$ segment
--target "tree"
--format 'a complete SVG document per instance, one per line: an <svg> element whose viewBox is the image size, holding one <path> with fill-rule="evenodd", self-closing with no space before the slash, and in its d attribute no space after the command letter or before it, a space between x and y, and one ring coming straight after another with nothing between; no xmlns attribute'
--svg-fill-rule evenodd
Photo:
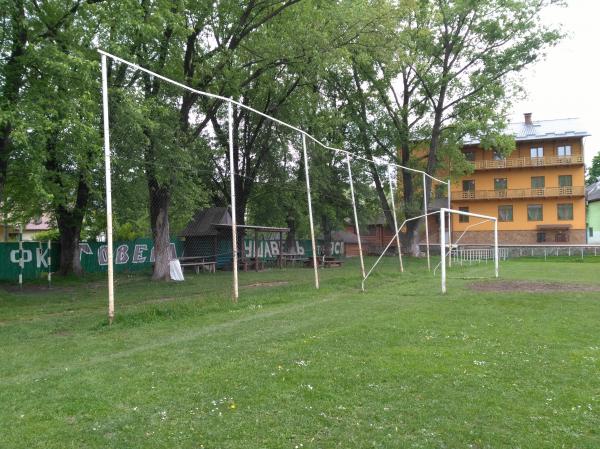
<svg viewBox="0 0 600 449"><path fill-rule="evenodd" d="M511 139L501 138L505 114L512 92L518 89L514 75L538 59L547 47L557 42L561 35L555 30L539 25L537 18L548 2L535 0L508 2L496 0L422 0L412 4L401 5L391 10L383 32L387 38L378 50L367 34L358 42L348 64L351 69L342 68L342 75L352 69L355 84L345 83L347 97L354 116L372 126L359 128L364 154L381 151L405 166L420 168L431 174L443 172L456 176L468 167L460 151L460 141L467 133L491 144L498 150L505 153L515 147ZM402 171L403 210L408 218L422 212L419 177L408 171ZM412 252L418 252L415 242L417 223L407 233ZM426 195L431 197L431 180L427 178ZM380 191L383 210L389 209Z"/></svg>
<svg viewBox="0 0 600 449"><path fill-rule="evenodd" d="M593 157L591 166L588 170L588 175L586 179L586 185L590 185L595 183L600 180L600 152Z"/></svg>
<svg viewBox="0 0 600 449"><path fill-rule="evenodd" d="M82 225L90 200L97 192L96 168L100 161L99 120L97 114L98 96L95 82L97 69L95 52L89 50L94 34L93 29L89 28L97 1L75 1L66 5L62 2L12 2L12 16L20 18L12 24L13 32L22 26L21 40L13 41L13 54L4 68L6 74L7 111L4 132L0 138L4 143L3 185L7 187L8 194L4 198L3 207L22 222L44 212L52 212L60 232L61 253L60 274L81 273L79 258L79 242ZM10 89L16 85L20 85L17 94Z"/></svg>

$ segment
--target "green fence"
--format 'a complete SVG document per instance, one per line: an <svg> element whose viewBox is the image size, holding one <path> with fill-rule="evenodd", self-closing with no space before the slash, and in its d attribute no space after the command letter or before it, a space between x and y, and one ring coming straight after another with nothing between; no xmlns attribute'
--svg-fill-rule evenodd
<svg viewBox="0 0 600 449"><path fill-rule="evenodd" d="M24 241L21 248L18 242L0 242L0 280L17 282L20 272L25 280L39 279L46 276L48 272L56 272L59 267L60 246L54 242L49 246L48 242L34 242ZM154 261L153 241L148 238L142 238L131 241L114 242L115 272L137 272L150 269ZM107 244L100 242L81 242L80 247L80 259L83 270L87 273L101 273L107 271ZM279 240L257 240L256 245L256 252L261 259L272 260L278 256L279 246ZM230 247L230 241L223 240L219 249L222 253L218 260L220 267L230 265L231 254ZM297 240L294 251L307 257L312 257L311 240ZM178 239L172 239L171 250L173 258L179 257L183 254L184 242ZM246 257L254 257L254 243L252 239L244 239L244 250ZM342 256L344 252L343 242L332 242L330 250L334 256ZM322 242L319 242L318 253L322 251ZM23 267L21 271L21 260Z"/></svg>
<svg viewBox="0 0 600 449"><path fill-rule="evenodd" d="M26 241L20 246L19 242L4 242L0 243L0 280L7 280L17 282L22 268L23 279L38 279L46 276L49 271L56 271L56 267L59 259L59 249L57 245L53 243L49 246L49 242L32 242Z"/></svg>

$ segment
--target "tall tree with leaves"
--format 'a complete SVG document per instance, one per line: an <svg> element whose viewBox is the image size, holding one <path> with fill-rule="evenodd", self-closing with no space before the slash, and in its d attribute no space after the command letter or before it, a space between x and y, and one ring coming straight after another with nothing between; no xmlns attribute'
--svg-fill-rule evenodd
<svg viewBox="0 0 600 449"><path fill-rule="evenodd" d="M91 200L98 192L98 172L96 168L100 162L99 132L96 53L90 50L95 34L93 24L98 1L79 1L68 4L56 1L42 2L13 2L13 6L23 17L27 45L8 72L13 76L18 72L21 85L17 100L7 112L11 118L8 142L9 155L5 162L7 194L3 206L8 213L22 222L42 213L52 213L59 229L61 249L60 270L62 274L81 273L79 258L79 241L84 219Z"/></svg>

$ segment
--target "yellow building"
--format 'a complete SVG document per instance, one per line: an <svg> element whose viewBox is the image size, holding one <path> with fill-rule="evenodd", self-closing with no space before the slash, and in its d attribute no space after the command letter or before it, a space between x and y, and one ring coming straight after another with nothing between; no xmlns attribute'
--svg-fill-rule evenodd
<svg viewBox="0 0 600 449"><path fill-rule="evenodd" d="M500 244L551 244L562 243L581 244L586 243L586 229L584 152L583 139L588 136L576 119L533 121L530 113L525 115L524 122L511 124L509 130L515 135L516 148L508 157L504 158L490 150L484 151L475 140L467 141L462 149L466 157L474 166L474 172L452 184L452 208L477 213L498 217L499 239ZM493 239L493 225L489 223L474 226L478 219L454 215L452 225L453 242L470 226L459 243L490 243Z"/></svg>

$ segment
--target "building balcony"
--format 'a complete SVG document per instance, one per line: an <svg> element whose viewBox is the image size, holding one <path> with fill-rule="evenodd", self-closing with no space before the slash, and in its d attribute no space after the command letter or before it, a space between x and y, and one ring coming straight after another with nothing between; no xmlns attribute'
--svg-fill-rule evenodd
<svg viewBox="0 0 600 449"><path fill-rule="evenodd" d="M452 200L488 200L511 199L540 198L571 197L584 196L585 192L585 187L581 186L572 186L568 187L552 187L529 189L484 190L460 191L452 191Z"/></svg>
<svg viewBox="0 0 600 449"><path fill-rule="evenodd" d="M512 168L544 167L549 166L557 166L582 165L584 162L582 155L574 155L570 156L553 156L534 158L528 157L510 158L499 160L483 160L471 162L474 166L475 170L486 170Z"/></svg>

